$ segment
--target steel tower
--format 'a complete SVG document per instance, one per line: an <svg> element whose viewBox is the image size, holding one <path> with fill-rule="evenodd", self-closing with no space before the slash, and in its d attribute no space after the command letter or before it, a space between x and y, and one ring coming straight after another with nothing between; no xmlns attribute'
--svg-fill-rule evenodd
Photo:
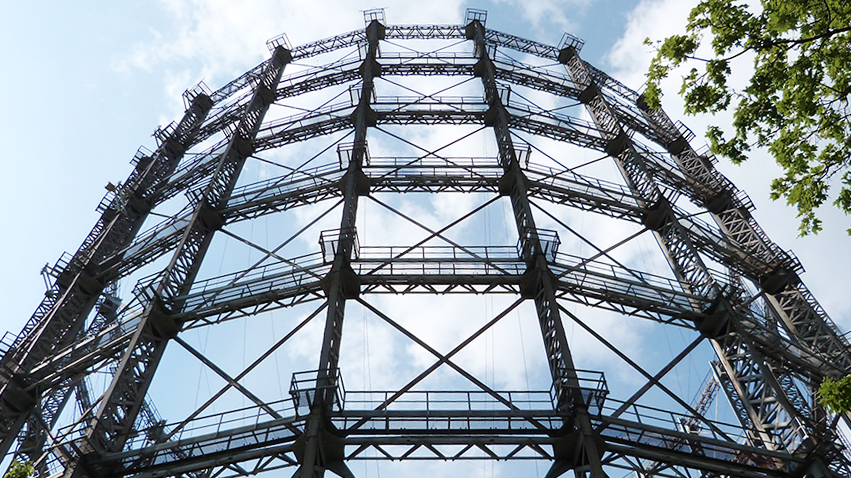
<svg viewBox="0 0 851 478"><path fill-rule="evenodd" d="M577 476L800 477L849 476L849 458L836 425L849 417L828 415L813 398L821 379L851 373L850 346L801 281L798 259L772 242L753 219L748 197L715 169L713 157L694 149L690 130L644 104L641 96L580 58L582 41L566 33L557 48L486 28L486 12L470 9L460 25L386 25L383 10L365 12L365 28L293 48L284 35L269 41L270 58L214 92L201 83L184 94L186 113L180 120L156 131L157 148L138 150L128 179L109 188L97 211L103 214L80 248L50 267L51 288L20 334L4 337L0 376L0 439L3 451L34 463L38 477L230 477L275 472L300 477L364 475L383 459L385 474L469 473L471 464L498 462L510 474L554 477L572 470Z"/></svg>

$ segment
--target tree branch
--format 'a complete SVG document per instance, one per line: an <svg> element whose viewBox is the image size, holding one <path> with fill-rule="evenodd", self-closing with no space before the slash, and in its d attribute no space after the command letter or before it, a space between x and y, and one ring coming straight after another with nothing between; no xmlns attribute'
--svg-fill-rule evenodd
<svg viewBox="0 0 851 478"><path fill-rule="evenodd" d="M773 41L768 43L769 47L777 46L782 44L789 45L798 45L811 42L817 40L837 34L846 32L851 31L851 26L843 28L834 30L829 30L821 34L812 37L795 39L781 40Z"/></svg>

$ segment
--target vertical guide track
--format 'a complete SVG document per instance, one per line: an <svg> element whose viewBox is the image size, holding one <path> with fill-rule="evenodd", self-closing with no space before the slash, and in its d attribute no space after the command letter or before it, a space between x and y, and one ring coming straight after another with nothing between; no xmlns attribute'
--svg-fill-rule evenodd
<svg viewBox="0 0 851 478"><path fill-rule="evenodd" d="M186 294L190 289L215 231L222 225L217 210L224 207L247 157L252 154L251 144L272 101L284 68L291 59L291 52L279 46L263 72L255 89L250 103L219 159L213 178L201 194L195 197L194 212L171 261L161 275L161 280L142 291L145 306L136 332L133 336L95 415L90 421L82 443L78 447L83 455L66 467L65 477L89 476L91 471L82 466L87 456L122 450L142 405L153 375L169 341L179 332L181 325L169 317L170 311L160 305L160 301Z"/></svg>
<svg viewBox="0 0 851 478"><path fill-rule="evenodd" d="M0 361L0 454L6 454L25 422L29 421L28 439L32 448L30 458L35 460L45 439L42 425L53 426L77 380L71 380L52 395L40 397L36 391L24 390L28 386L26 374L33 366L74 341L83 331L87 317L105 288L116 279L97 270L100 262L118 252L131 242L147 219L150 210L156 202L155 188L173 173L184 153L193 143L200 127L214 103L200 85L184 94L190 104L182 120L161 132L161 146L149 156L141 148L134 159L135 167L127 181L109 194L102 204L102 215L79 249L64 266L52 269L56 279L44 300Z"/></svg>
<svg viewBox="0 0 851 478"><path fill-rule="evenodd" d="M505 188L499 192L509 195L521 244L520 248L527 266L524 278L526 285L523 295L534 300L559 410L565 413L565 429L573 430L569 436L571 443L560 450L550 471L547 476L557 476L571 469L589 473L592 478L606 477L601 461L602 455L581 389L562 323L555 293L555 275L550 271L546 256L555 256L556 242L547 239L535 225L526 189L527 182L520 167L509 129L510 116L502 102L499 89L495 79L495 69L485 41L485 29L479 20L475 19L466 26L467 37L474 41L476 55L479 59L474 70L476 75L481 77L485 92L485 98L489 106L485 121L493 127L499 152L499 161L504 170Z"/></svg>
<svg viewBox="0 0 851 478"><path fill-rule="evenodd" d="M376 125L376 116L370 104L374 94L374 78L381 75L381 67L377 61L378 43L385 35L385 27L377 20L372 20L366 27L367 40L366 54L360 69L362 77L359 102L352 116L355 128L353 148L347 169L341 181L343 193L343 209L340 228L336 235L338 239L331 247L335 246L332 269L323 280L323 288L327 296L328 308L317 374L315 391L304 433L299 439L297 457L300 464L296 475L302 478L321 478L326 468L346 478L354 476L343 461L343 444L328 431L327 415L335 405L338 389L337 381L340 349L346 299L358 298L360 291L359 281L350 264L356 248L356 218L359 196L369 194L369 181L362 169L367 147L367 127Z"/></svg>
<svg viewBox="0 0 851 478"><path fill-rule="evenodd" d="M582 60L574 47L568 45L559 53L559 60L564 64L575 83L585 87L579 98L584 103L598 127L607 133L609 141L607 151L615 160L630 188L643 200L650 211L645 220L645 226L652 230L677 276L685 288L702 295L717 297L717 306L712 312L712 319L696 324L701 333L709 339L718 357L723 373L719 377L744 427L756 429L757 435L750 437L754 444L771 449L783 449L791 454L807 444L814 425L808 418L813 416L810 405L800 398L792 377L785 371L771 364L759 351L743 329L752 318L742 315L741 295L728 293L717 284L685 233L668 201L661 192L632 144L631 139L596 82L587 64ZM814 466L825 466L819 462Z"/></svg>

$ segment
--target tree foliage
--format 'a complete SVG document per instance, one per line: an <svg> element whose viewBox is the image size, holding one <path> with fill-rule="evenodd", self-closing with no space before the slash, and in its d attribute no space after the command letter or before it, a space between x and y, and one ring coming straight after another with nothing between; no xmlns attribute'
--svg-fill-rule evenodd
<svg viewBox="0 0 851 478"><path fill-rule="evenodd" d="M34 472L34 468L31 462L26 461L22 461L14 460L6 473L3 478L29 478L33 476Z"/></svg>
<svg viewBox="0 0 851 478"><path fill-rule="evenodd" d="M702 0L690 13L685 34L672 36L655 44L657 53L649 68L645 99L649 106L659 109L661 96L660 83L673 69L683 65L693 66L684 78L681 91L687 114L716 113L734 105L733 134L728 136L717 126L710 127L707 134L712 152L738 163L746 159L746 152L755 147L766 147L783 170L783 175L772 182L772 199L785 198L788 204L797 206L801 235L819 231L822 227L815 210L830 197L834 205L847 214L851 213L851 40L851 3L847 0L762 0L753 8L737 0ZM733 88L729 83L734 66L741 69L750 58L753 62L753 73L744 89ZM827 195L831 185L840 187L839 194ZM707 58L698 58L698 51L711 50Z"/></svg>
<svg viewBox="0 0 851 478"><path fill-rule="evenodd" d="M824 379L817 393L820 404L829 410L834 413L845 413L851 411L851 374L839 380L835 380L829 377Z"/></svg>

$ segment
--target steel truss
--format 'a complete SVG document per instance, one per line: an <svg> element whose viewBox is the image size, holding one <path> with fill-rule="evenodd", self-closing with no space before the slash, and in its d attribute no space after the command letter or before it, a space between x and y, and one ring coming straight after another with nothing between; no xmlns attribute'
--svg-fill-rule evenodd
<svg viewBox="0 0 851 478"><path fill-rule="evenodd" d="M851 464L834 418L818 406L813 395L822 378L851 374L850 346L798 277L802 269L795 256L772 243L753 218L751 201L690 144L694 134L661 111L648 109L641 96L581 59L581 40L566 34L557 48L485 28L486 12L470 10L463 25L390 26L380 10L365 12L366 28L293 48L284 35L268 42L271 58L214 92L202 84L185 92L186 115L179 121L156 131L157 149L139 149L129 179L112 188L98 207L101 217L76 253L63 256L49 271L54 279L41 304L19 335L4 341L0 370L0 443L3 451L34 462L38 477L241 477L284 468L303 478L331 473L352 478L351 464L363 460L517 461L546 460L552 478L573 469L577 476L730 476L751 477L848 476ZM347 307L356 307L433 356L433 364L390 392L344 390L341 351ZM529 300L539 325L549 374L543 391L498 389L467 370L461 354ZM447 352L440 351L383 308L382 298L415 294L439 297L502 294L509 300ZM276 309L309 311L279 340L236 375L189 342L189 331L240 319L247 323ZM168 345L187 352L225 384L189 414L163 419L148 396ZM654 375L588 323L577 307L682 330L690 341ZM267 401L248 388L246 378L304 328L324 317L318 367L293 373L289 396ZM564 324L577 326L645 382L626 399L614 399L603 372L578 369ZM475 193L480 203L437 229L388 199L411 193ZM447 232L501 202L509 207L516 244L470 244ZM406 245L361 244L355 225L365 204L386 212L426 238ZM698 352L712 350L709 385L696 404L672 390L666 375ZM278 245L261 244L239 232L242 225L307 210L315 216ZM655 274L624 263L616 251L640 236L654 236L673 274ZM203 272L216 236L261 253L261 260L225 273ZM559 210L632 226L633 234L602 245L585 238ZM402 134L453 124L460 138L436 148L422 146ZM294 240L336 213L340 227L321 232L318 248L292 254ZM487 156L446 155L453 145L476 134L495 145ZM367 135L400 142L416 154L371 156ZM450 368L469 388L422 389L438 368ZM403 84L405 78L433 78L457 83L429 95ZM240 180L240 173L253 161L284 171L256 181ZM728 403L732 424L707 417L717 389ZM608 157L623 177L598 179L587 166ZM287 116L280 107L325 93L320 106ZM589 256L560 250L561 239L574 235L594 251ZM220 412L207 411L230 392L252 403ZM600 159L576 166L570 152L581 149ZM652 394L671 404L664 410L641 399ZM132 292L121 296L118 283L137 280ZM324 142L316 155L296 146ZM536 95L549 97L546 109L529 100ZM572 148L547 153L546 141ZM295 150L285 165L276 154ZM583 107L592 121L577 117Z"/></svg>

